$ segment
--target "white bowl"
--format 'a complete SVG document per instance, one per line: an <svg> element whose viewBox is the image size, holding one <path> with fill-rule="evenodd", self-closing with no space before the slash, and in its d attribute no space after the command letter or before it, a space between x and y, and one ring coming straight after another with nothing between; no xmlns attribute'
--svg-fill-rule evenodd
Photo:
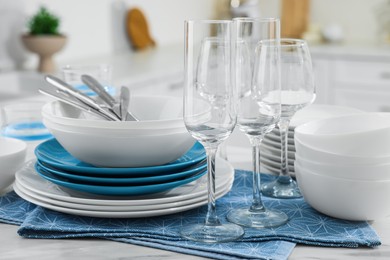
<svg viewBox="0 0 390 260"><path fill-rule="evenodd" d="M360 113L362 114L349 115L313 121L299 126L295 130L295 137L299 139L303 144L306 144L319 150L342 155L361 156L379 156L390 155L390 114L386 113Z"/></svg>
<svg viewBox="0 0 390 260"><path fill-rule="evenodd" d="M75 125L70 125L58 123L57 121L54 121L48 117L45 117L42 121L44 125L48 128L55 128L62 131L75 132L88 134L105 135L112 135L125 137L130 135L133 136L142 136L155 135L178 134L186 132L188 131L184 126L180 127L173 128L157 129L152 128L150 129L141 129L133 128L129 129L117 128L92 127L87 127Z"/></svg>
<svg viewBox="0 0 390 260"><path fill-rule="evenodd" d="M120 135L116 134L99 133L94 131L67 131L49 123L46 126L64 148L72 155L80 160L96 166L105 167L138 167L159 165L168 163L175 160L181 156L191 148L195 142L191 135L186 130L179 133L160 134L156 131L155 135L135 135L124 132Z"/></svg>
<svg viewBox="0 0 390 260"><path fill-rule="evenodd" d="M322 175L312 173L295 165L295 172L300 190L306 202L319 212L337 218L356 221L369 220L377 220L390 216L390 181L364 181L338 178Z"/></svg>
<svg viewBox="0 0 390 260"><path fill-rule="evenodd" d="M360 165L365 164L383 164L390 163L390 156L364 156L342 155L330 152L320 150L304 143L295 135L295 147L296 151L295 155L297 155L308 160L312 161L316 161L320 163L333 164L341 165L348 164L356 164Z"/></svg>
<svg viewBox="0 0 390 260"><path fill-rule="evenodd" d="M14 180L14 175L17 170L21 167L25 160L27 150L27 146L25 142L17 139L10 138L0 137L0 170L1 168L0 175L0 190L1 190L9 186Z"/></svg>
<svg viewBox="0 0 390 260"><path fill-rule="evenodd" d="M295 161L294 163L300 168L304 169L316 174L334 177L338 178L342 178L356 180L378 180L376 181L385 180L390 180L390 163L380 164L373 163L365 164L347 163L339 165L335 164L322 163L317 161L312 161L305 159L296 153Z"/></svg>
<svg viewBox="0 0 390 260"><path fill-rule="evenodd" d="M183 109L182 98L163 96L132 96L131 98L129 111L130 111L141 120L139 121L124 121L126 122L104 120L84 112L58 101L54 101L45 105L42 110L43 118L47 118L56 123L73 126L94 128L127 129L155 129L178 128L185 128L183 118Z"/></svg>

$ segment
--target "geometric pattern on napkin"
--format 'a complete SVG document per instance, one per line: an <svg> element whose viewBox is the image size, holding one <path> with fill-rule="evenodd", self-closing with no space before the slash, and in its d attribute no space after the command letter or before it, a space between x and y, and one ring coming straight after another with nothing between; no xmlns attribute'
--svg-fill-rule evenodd
<svg viewBox="0 0 390 260"><path fill-rule="evenodd" d="M26 216L18 232L21 236L33 238L60 238L83 237L96 237L149 246L185 253L221 259L244 258L261 258L286 259L290 253L295 243L323 246L344 247L354 247L363 246L374 247L380 245L380 240L376 233L367 222L356 222L337 219L329 217L318 212L309 206L302 198L298 199L284 200L263 197L264 204L269 208L279 209L287 214L290 219L287 224L276 228L266 229L245 229L245 236L238 242L215 244L197 243L181 239L178 234L180 226L197 222L203 222L207 208L206 206L180 213L164 216L150 218L128 219L109 219L75 216L49 210L39 207L34 208L30 203L24 201L26 207L21 204L11 210L8 205L9 215L3 208L3 200L0 201L0 219L7 220L12 214L20 218L23 214ZM232 208L248 205L252 197L252 173L245 171L236 170L235 180L231 191L217 201L217 211L223 222L228 211ZM262 175L262 182L271 181L276 177L268 175ZM19 208L23 212L17 213ZM28 214L28 209L33 209Z"/></svg>

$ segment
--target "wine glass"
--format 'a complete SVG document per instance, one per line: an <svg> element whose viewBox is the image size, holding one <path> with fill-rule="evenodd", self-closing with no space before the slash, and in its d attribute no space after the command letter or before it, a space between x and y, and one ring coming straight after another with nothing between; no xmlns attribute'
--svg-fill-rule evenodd
<svg viewBox="0 0 390 260"><path fill-rule="evenodd" d="M288 134L290 121L293 115L299 110L313 102L315 98L315 88L314 77L311 58L308 46L305 40L297 39L289 39L287 38L280 41L281 59L281 81L282 91L281 100L282 108L281 119L278 125L280 131L281 143L281 168L279 177L275 181L262 185L262 191L263 195L278 198L297 198L302 196L296 183L289 174L288 163Z"/></svg>
<svg viewBox="0 0 390 260"><path fill-rule="evenodd" d="M288 216L284 213L280 211L268 209L264 206L261 198L260 183L260 145L263 139L264 135L273 130L280 118L281 111L280 96L280 85L279 50L273 46L269 49L269 40L277 46L280 35L280 24L279 19L270 18L260 19L239 18L234 20L235 30L235 78L235 82L238 94L238 108L237 123L241 131L244 132L249 139L252 147L253 175L253 196L251 205L248 207L235 209L230 212L227 217L229 221L243 226L258 228L275 227L284 224L288 221ZM266 40L266 44L262 43Z"/></svg>
<svg viewBox="0 0 390 260"><path fill-rule="evenodd" d="M198 21L185 21L185 77L184 100L184 120L186 127L190 134L204 146L207 155L208 199L208 211L206 216L205 223L183 226L181 230L182 237L190 240L213 243L233 241L243 236L244 232L240 226L230 223L222 223L217 216L215 196L216 153L219 144L228 138L236 124L236 116L234 86L232 79L232 69L231 54L232 50L231 37L232 21L202 20Z"/></svg>

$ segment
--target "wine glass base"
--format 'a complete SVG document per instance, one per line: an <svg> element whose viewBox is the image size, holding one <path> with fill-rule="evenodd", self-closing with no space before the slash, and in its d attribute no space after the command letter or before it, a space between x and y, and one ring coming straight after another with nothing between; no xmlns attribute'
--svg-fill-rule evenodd
<svg viewBox="0 0 390 260"><path fill-rule="evenodd" d="M200 242L210 243L214 243L229 242L234 241L240 238L244 235L244 230L239 226L235 224L229 223L224 224L212 226L201 224L196 224L183 227L181 231L181 236L189 240Z"/></svg>
<svg viewBox="0 0 390 260"><path fill-rule="evenodd" d="M280 211L274 210L270 210L266 209L262 211L258 212L254 212L247 209L243 208L241 209L237 209L230 211L227 217L229 221L242 226L256 228L267 228L276 227L284 224L288 222L288 216L284 213Z"/></svg>
<svg viewBox="0 0 390 260"><path fill-rule="evenodd" d="M291 181L287 183L281 182L277 180L273 181L273 182L262 185L261 191L264 196L276 198L281 198L285 199L294 198L298 198L302 197L302 196L298 187L297 183L293 180L291 178Z"/></svg>

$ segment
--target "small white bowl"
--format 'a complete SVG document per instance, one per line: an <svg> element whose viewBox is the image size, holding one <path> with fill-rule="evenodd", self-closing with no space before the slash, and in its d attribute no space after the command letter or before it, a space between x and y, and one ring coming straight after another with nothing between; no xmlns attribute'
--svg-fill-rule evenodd
<svg viewBox="0 0 390 260"><path fill-rule="evenodd" d="M377 220L390 216L390 180L382 181L366 181L337 178L313 173L301 168L295 164L295 172L300 190L306 202L321 213L337 218L356 221L371 220Z"/></svg>
<svg viewBox="0 0 390 260"><path fill-rule="evenodd" d="M14 175L17 170L21 167L25 160L27 151L27 146L25 142L17 139L10 138L0 137L0 169L1 167L0 176L0 190L2 190L10 185L14 180Z"/></svg>
<svg viewBox="0 0 390 260"><path fill-rule="evenodd" d="M130 133L123 132L122 134L108 133L101 133L93 131L68 131L49 123L46 126L64 148L76 158L80 160L96 166L105 167L139 167L160 165L168 163L175 160L181 156L191 148L195 142L191 135L186 131L164 134L159 134L157 130L154 135L134 135Z"/></svg>
<svg viewBox="0 0 390 260"><path fill-rule="evenodd" d="M320 163L333 164L341 165L348 164L359 164L357 165L366 164L383 164L390 163L390 156L382 155L384 156L364 156L342 155L330 152L320 150L304 143L295 135L295 147L296 151L295 155L297 155L308 160L312 161L316 161Z"/></svg>
<svg viewBox="0 0 390 260"><path fill-rule="evenodd" d="M312 161L305 159L296 153L295 163L299 168L304 169L316 174L334 177L338 178L342 178L356 180L366 180L375 181L386 180L390 180L390 163L380 164L373 163L367 164L346 163L341 165L335 164L322 163L317 161Z"/></svg>
<svg viewBox="0 0 390 260"><path fill-rule="evenodd" d="M384 113L360 113L362 114L349 115L318 120L298 126L295 130L295 138L299 139L301 143L306 144L319 150L341 155L360 156L381 156L390 155L390 114Z"/></svg>

